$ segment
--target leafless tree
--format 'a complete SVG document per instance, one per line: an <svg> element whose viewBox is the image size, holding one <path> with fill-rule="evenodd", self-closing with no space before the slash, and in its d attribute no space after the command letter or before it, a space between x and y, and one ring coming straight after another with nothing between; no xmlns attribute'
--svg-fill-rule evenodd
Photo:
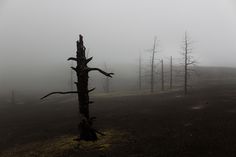
<svg viewBox="0 0 236 157"><path fill-rule="evenodd" d="M189 80L192 70L191 68L190 70L190 66L195 65L196 61L194 59L192 55L192 42L187 33L188 32L185 32L183 45L182 50L183 48L183 53L182 53L184 60L184 93L185 95L188 93L188 89L189 83L188 85Z"/></svg>
<svg viewBox="0 0 236 157"><path fill-rule="evenodd" d="M150 51L152 51L151 64L151 72L150 85L150 89L152 93L154 90L154 67L155 53L157 52L156 49L156 45L157 39L155 36L154 40L153 49Z"/></svg>
<svg viewBox="0 0 236 157"><path fill-rule="evenodd" d="M83 42L83 37L81 34L79 37L79 41L77 41L77 46L76 59L75 57L71 57L67 60L71 61L75 61L78 65L75 67L70 67L76 72L77 78L77 82L75 82L77 89L76 91L60 92L53 92L48 94L41 98L42 99L43 99L54 94L72 94L70 93L78 94L78 104L79 110L80 122L78 126L79 132L79 136L78 140L82 140L91 141L97 140L97 136L96 132L102 134L96 130L92 127L93 121L96 117L90 117L89 110L89 104L94 102L92 102L89 98L89 92L91 92L96 89L95 88L91 89L88 89L88 81L89 75L88 77L89 72L93 71L97 71L105 75L105 76L112 77L113 73L108 73L98 68L91 68L86 65L92 60L92 57L88 58L86 58L85 51L86 49Z"/></svg>

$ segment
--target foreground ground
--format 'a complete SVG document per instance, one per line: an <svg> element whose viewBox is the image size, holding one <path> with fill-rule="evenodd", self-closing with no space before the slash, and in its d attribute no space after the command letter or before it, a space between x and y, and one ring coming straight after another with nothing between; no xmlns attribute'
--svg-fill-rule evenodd
<svg viewBox="0 0 236 157"><path fill-rule="evenodd" d="M85 157L93 156L97 157L101 156L122 157L130 156L133 157L151 157L155 156L160 157L190 157L188 156L204 157L208 156L221 157L236 156L236 80L209 80L196 86L191 91L189 95L184 98L181 91L140 95L118 96L93 96L96 103L91 106L91 114L97 117L96 126L107 135L100 138L99 142L82 143L78 146L74 139L77 132L77 122L78 118L77 113L76 98L70 96L66 97L58 97L50 98L45 101L41 101L24 104L20 104L12 107L2 105L0 109L0 156L87 156Z"/></svg>

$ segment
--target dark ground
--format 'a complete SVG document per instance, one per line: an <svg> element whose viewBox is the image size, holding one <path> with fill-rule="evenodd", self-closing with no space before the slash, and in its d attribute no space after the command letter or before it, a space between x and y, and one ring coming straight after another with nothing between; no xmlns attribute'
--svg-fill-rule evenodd
<svg viewBox="0 0 236 157"><path fill-rule="evenodd" d="M122 157L126 156L139 157L143 156L146 157L156 156L165 157L207 157L205 156L223 157L236 156L236 80L230 80L226 81L218 80L209 80L195 86L190 91L189 95L184 98L181 91L148 95L138 95L117 97L101 96L93 98L95 102L91 107L91 114L97 117L96 126L102 130L113 129L123 131L129 134L124 143L122 140L115 144L109 149L101 152L107 156L113 156ZM2 105L0 109L0 152L4 150L35 141L40 141L68 134L76 134L77 130L77 107L75 103L75 99L70 96L65 96L50 98L41 102L34 102L23 105L16 105L13 107ZM99 152L93 153L86 152L82 156L100 156ZM76 152L71 154L75 156Z"/></svg>

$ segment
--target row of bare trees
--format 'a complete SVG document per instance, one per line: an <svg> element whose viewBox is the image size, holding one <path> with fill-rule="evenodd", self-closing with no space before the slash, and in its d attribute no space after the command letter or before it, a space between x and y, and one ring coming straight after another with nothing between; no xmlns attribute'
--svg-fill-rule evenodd
<svg viewBox="0 0 236 157"><path fill-rule="evenodd" d="M178 72L182 74L183 82L183 86L184 94L186 95L188 92L189 82L192 72L194 72L192 68L191 68L196 62L192 54L192 42L187 33L185 31L183 43L181 49L182 49L181 56L183 57L181 63L182 61L183 66L182 71ZM153 48L151 49L152 55L151 53L151 58L150 84L150 92L153 92L154 90L154 80L158 80L155 77L155 55L157 52L157 39L155 36L154 41ZM160 67L160 72L161 90L164 91L165 89L165 79L164 64L164 60L162 59L160 59L161 69ZM172 56L170 56L170 60L169 79L169 89L172 89L173 87L173 60ZM139 88L141 91L142 87L142 59L140 54L139 59L139 77L138 75Z"/></svg>

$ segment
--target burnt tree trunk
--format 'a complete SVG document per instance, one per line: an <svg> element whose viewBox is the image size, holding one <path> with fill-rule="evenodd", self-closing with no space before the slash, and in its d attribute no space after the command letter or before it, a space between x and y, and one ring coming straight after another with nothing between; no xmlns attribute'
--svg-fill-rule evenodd
<svg viewBox="0 0 236 157"><path fill-rule="evenodd" d="M90 68L86 65L92 60L92 57L88 58L87 59L85 53L86 49L83 42L83 37L81 34L79 37L79 41L77 41L77 45L76 58L72 57L67 60L69 60L76 61L77 65L76 67L70 67L76 72L77 78L77 82L75 82L77 89L77 91L62 92L54 92L50 93L40 99L43 99L51 95L56 94L69 94L71 93L78 94L78 102L79 110L80 122L78 126L79 132L79 140L92 141L98 140L97 139L97 134L95 133L103 134L96 130L92 127L93 119L94 121L95 117L90 117L89 110L89 103L93 103L89 98L89 92L93 91L95 88L89 90L88 87L88 81L89 75L88 75L90 71L98 71L108 77L112 77L113 73L107 73L104 71L98 68Z"/></svg>
<svg viewBox="0 0 236 157"><path fill-rule="evenodd" d="M79 41L77 41L77 46L76 59L77 65L75 69L77 77L77 81L76 83L78 94L79 109L79 113L81 118L81 121L79 125L80 137L81 140L96 140L97 138L96 133L92 127L92 121L90 120L89 111L89 106L90 100L89 102L88 87L88 72L87 60L85 55L85 51L86 49L84 46L83 42L83 38L81 35Z"/></svg>

